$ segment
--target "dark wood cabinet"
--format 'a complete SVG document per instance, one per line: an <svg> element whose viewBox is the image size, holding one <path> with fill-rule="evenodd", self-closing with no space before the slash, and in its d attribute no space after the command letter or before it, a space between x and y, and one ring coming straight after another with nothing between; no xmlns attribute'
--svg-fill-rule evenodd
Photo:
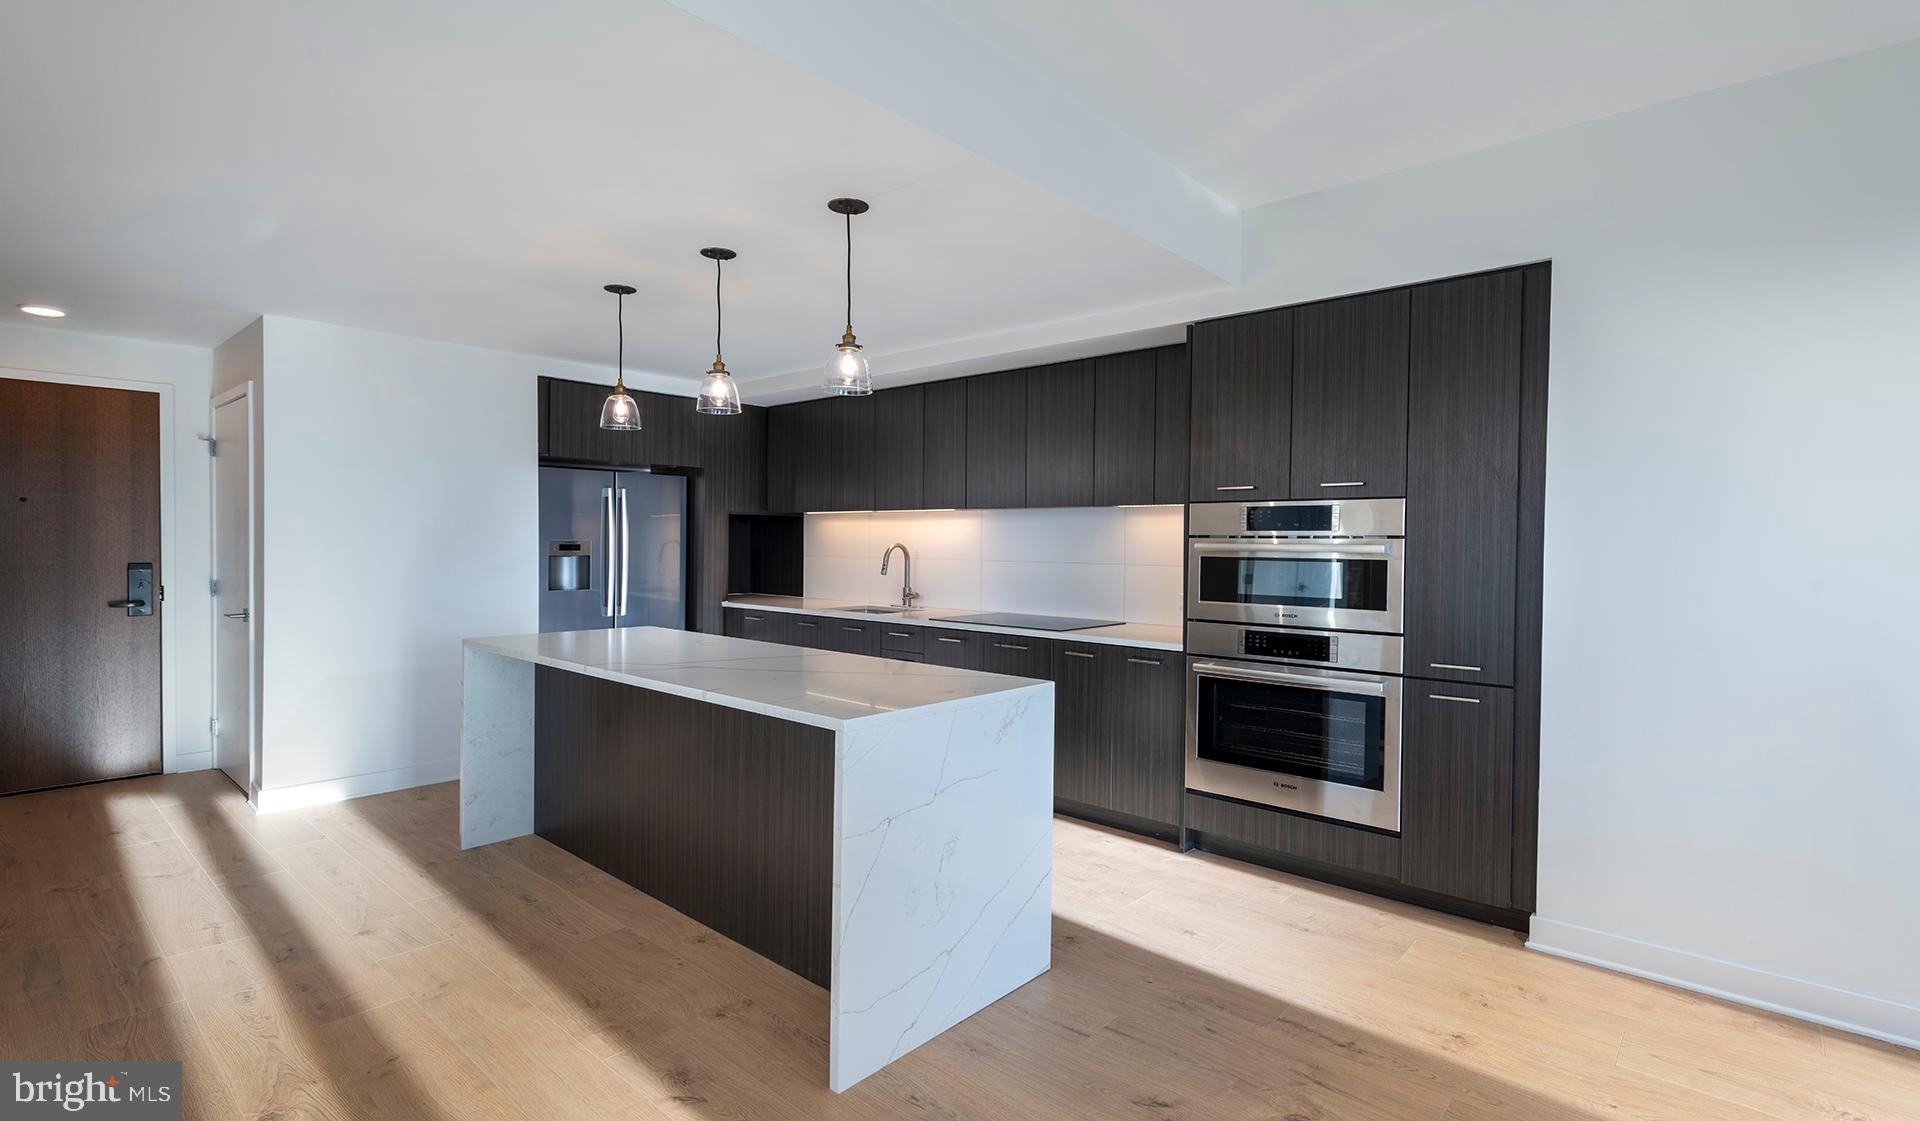
<svg viewBox="0 0 1920 1121"><path fill-rule="evenodd" d="M724 610L725 620L725 632L727 636L783 644L794 644L793 616L785 612L763 611L739 608L728 608Z"/></svg>
<svg viewBox="0 0 1920 1121"><path fill-rule="evenodd" d="M967 407L967 508L1015 508L1027 505L1027 425L1028 419L1027 370L1017 370L965 379Z"/></svg>
<svg viewBox="0 0 1920 1121"><path fill-rule="evenodd" d="M929 628L924 647L925 660L929 664L976 670L982 669L984 665L985 634L981 632L935 629Z"/></svg>
<svg viewBox="0 0 1920 1121"><path fill-rule="evenodd" d="M1051 681L1053 670L1053 643L1045 639L987 633L983 635L981 670L988 672Z"/></svg>
<svg viewBox="0 0 1920 1121"><path fill-rule="evenodd" d="M1092 504L1099 506L1154 503L1157 456L1156 409L1160 399L1158 393L1158 351L1147 350L1106 356L1095 361L1093 382L1094 414L1093 448L1094 462ZM1180 461L1186 461L1183 447Z"/></svg>
<svg viewBox="0 0 1920 1121"><path fill-rule="evenodd" d="M925 386L913 385L878 391L871 399L873 453L872 478L872 508L878 510L920 509L926 506L923 495L924 459L923 447Z"/></svg>
<svg viewBox="0 0 1920 1121"><path fill-rule="evenodd" d="M874 656L879 656L881 649L881 637L879 624L871 622L854 622L837 618L824 617L819 621L829 630L829 648L841 652Z"/></svg>
<svg viewBox="0 0 1920 1121"><path fill-rule="evenodd" d="M1054 642L1054 657L1050 675L1056 687L1054 798L1093 806L1106 806L1112 789L1112 765L1110 739L1117 722L1111 717L1118 698L1112 694L1107 661L1100 646L1086 643Z"/></svg>
<svg viewBox="0 0 1920 1121"><path fill-rule="evenodd" d="M1420 286L1412 292L1411 421L1408 446L1407 571L1405 582L1405 664L1408 674L1498 684L1513 684L1520 456L1522 276L1513 270Z"/></svg>
<svg viewBox="0 0 1920 1121"><path fill-rule="evenodd" d="M794 645L812 649L829 650L836 648L837 632L834 628L836 622L828 617L812 616L795 616L792 622L791 640Z"/></svg>
<svg viewBox="0 0 1920 1121"><path fill-rule="evenodd" d="M792 512L803 510L796 498L795 479L802 438L802 419L799 405L785 405L767 410L766 434L766 485L767 507L770 512Z"/></svg>
<svg viewBox="0 0 1920 1121"><path fill-rule="evenodd" d="M1404 683L1402 770L1402 881L1412 887L1496 907L1509 907L1512 896L1513 796L1514 788L1513 693L1510 689L1408 679Z"/></svg>
<svg viewBox="0 0 1920 1121"><path fill-rule="evenodd" d="M1292 373L1291 497L1295 499L1388 496L1405 496L1408 406L1409 293L1406 288L1311 304L1295 309Z"/></svg>
<svg viewBox="0 0 1920 1121"><path fill-rule="evenodd" d="M1095 444L1095 408L1094 361L1086 360L1043 366L1027 371L1026 464L1026 507L1086 507L1094 504Z"/></svg>
<svg viewBox="0 0 1920 1121"><path fill-rule="evenodd" d="M1100 648L1105 694L1113 708L1109 718L1109 787L1101 804L1117 812L1161 824L1171 831L1178 827L1185 760L1185 670L1183 654L1173 651L1107 646Z"/></svg>
<svg viewBox="0 0 1920 1121"><path fill-rule="evenodd" d="M790 464L792 472L792 489L795 509L802 511L836 510L833 475L834 463L831 447L832 407L839 402L830 398L803 402L793 406L797 431Z"/></svg>
<svg viewBox="0 0 1920 1121"><path fill-rule="evenodd" d="M1155 351L1156 383L1154 474L1152 503L1181 504L1188 500L1188 486L1191 394L1190 366L1187 345L1162 347Z"/></svg>
<svg viewBox="0 0 1920 1121"><path fill-rule="evenodd" d="M875 496L875 445L874 432L875 396L829 398L827 402L831 505L826 509L862 511L873 509Z"/></svg>
<svg viewBox="0 0 1920 1121"><path fill-rule="evenodd" d="M922 460L923 466L921 501L923 509L955 509L967 506L968 436L967 380L956 379L926 384L923 388Z"/></svg>
<svg viewBox="0 0 1920 1121"><path fill-rule="evenodd" d="M1189 494L1192 501L1284 499L1289 493L1293 310L1284 309L1194 324L1190 330L1191 390Z"/></svg>

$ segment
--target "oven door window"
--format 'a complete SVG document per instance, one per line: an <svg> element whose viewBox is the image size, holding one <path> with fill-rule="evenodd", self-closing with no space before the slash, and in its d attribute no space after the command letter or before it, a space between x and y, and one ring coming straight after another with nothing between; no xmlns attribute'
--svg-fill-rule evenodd
<svg viewBox="0 0 1920 1121"><path fill-rule="evenodd" d="M1280 606L1384 612L1388 609L1389 562L1385 559L1238 555L1197 557L1199 596L1205 602L1265 606Z"/></svg>
<svg viewBox="0 0 1920 1121"><path fill-rule="evenodd" d="M1201 758L1270 772L1373 790L1383 790L1386 734L1386 698L1272 683L1203 676L1198 679L1197 750Z"/></svg>

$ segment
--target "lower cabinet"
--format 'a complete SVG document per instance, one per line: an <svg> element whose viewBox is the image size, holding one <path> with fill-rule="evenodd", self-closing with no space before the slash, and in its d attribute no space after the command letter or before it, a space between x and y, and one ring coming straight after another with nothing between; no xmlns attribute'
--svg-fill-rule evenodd
<svg viewBox="0 0 1920 1121"><path fill-rule="evenodd" d="M765 612L729 608L724 611L724 632L731 637L786 644L794 644L793 631L793 615L780 612Z"/></svg>
<svg viewBox="0 0 1920 1121"><path fill-rule="evenodd" d="M931 627L904 627L886 622L731 608L725 614L728 635L1052 681L1056 684L1055 795L1064 811L1101 819L1106 823L1171 838L1178 832L1184 782L1184 661L1179 652Z"/></svg>
<svg viewBox="0 0 1920 1121"><path fill-rule="evenodd" d="M947 631L929 629L924 648L925 661L929 664L973 670L983 669L985 636L979 632Z"/></svg>
<svg viewBox="0 0 1920 1121"><path fill-rule="evenodd" d="M1514 783L1513 690L1501 688L1407 679L1404 686L1402 784L1401 878L1408 886L1500 908L1512 904L1513 802Z"/></svg>

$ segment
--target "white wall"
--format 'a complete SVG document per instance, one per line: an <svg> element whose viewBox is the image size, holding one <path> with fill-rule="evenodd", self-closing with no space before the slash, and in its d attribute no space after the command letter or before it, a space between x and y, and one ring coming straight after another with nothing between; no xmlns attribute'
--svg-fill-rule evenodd
<svg viewBox="0 0 1920 1121"><path fill-rule="evenodd" d="M1122 508L831 513L806 515L804 530L804 590L806 595L873 603L897 603L903 575L897 555L887 576L879 574L880 556L895 541L911 550L913 586L923 606L984 611L1008 611L1179 625L1183 616L1184 508L1178 505Z"/></svg>
<svg viewBox="0 0 1920 1121"><path fill-rule="evenodd" d="M261 809L266 810L449 779L457 774L462 638L537 630L537 378L542 375L610 381L609 370L269 315L263 322L264 591Z"/></svg>
<svg viewBox="0 0 1920 1121"><path fill-rule="evenodd" d="M209 567L208 456L197 436L206 433L206 403L212 368L211 351L200 348L89 334L71 329L0 323L0 377L66 381L162 393L163 463L161 490L163 532L161 570L166 599L162 612L162 703L165 722L164 765L169 772L211 766L211 743L209 738L211 607L207 592Z"/></svg>
<svg viewBox="0 0 1920 1121"><path fill-rule="evenodd" d="M1613 963L1913 1042L1920 1041L1920 880L1920 741L1912 701L1920 586L1911 569L1920 546L1920 230L1920 44L1911 44L1601 121L1265 208L1252 214L1254 285L1234 302L1258 307L1549 257L1554 260L1548 469L1541 830L1536 946Z"/></svg>

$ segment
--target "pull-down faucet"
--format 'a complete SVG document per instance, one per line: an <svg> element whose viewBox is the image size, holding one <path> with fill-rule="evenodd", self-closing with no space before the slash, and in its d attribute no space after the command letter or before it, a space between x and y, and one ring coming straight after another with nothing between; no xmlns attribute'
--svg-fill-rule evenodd
<svg viewBox="0 0 1920 1121"><path fill-rule="evenodd" d="M896 542L888 547L883 556L880 572L883 576L887 574L891 556L894 550L899 550L903 558L903 581L901 591L901 607L911 608L912 602L920 595L911 589L911 556L905 544Z"/></svg>

